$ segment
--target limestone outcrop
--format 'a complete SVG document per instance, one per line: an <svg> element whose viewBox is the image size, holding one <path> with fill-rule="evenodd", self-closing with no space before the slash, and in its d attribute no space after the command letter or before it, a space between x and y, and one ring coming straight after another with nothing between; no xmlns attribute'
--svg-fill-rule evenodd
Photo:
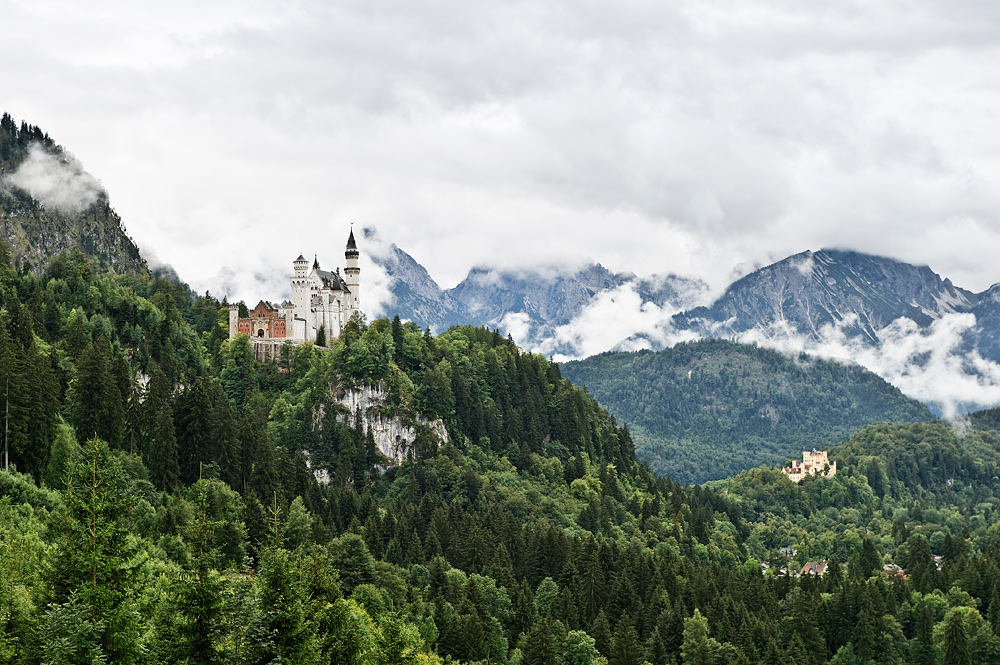
<svg viewBox="0 0 1000 665"><path fill-rule="evenodd" d="M338 416L342 422L348 422L360 410L365 433L371 430L376 446L380 453L386 457L390 466L399 465L413 447L418 433L415 425L424 426L430 429L431 434L443 443L448 442L449 437L443 422L439 419L432 421L417 417L415 424L407 424L400 415L389 416L385 415L389 394L383 386L363 385L345 390L337 401L347 409L347 413Z"/></svg>

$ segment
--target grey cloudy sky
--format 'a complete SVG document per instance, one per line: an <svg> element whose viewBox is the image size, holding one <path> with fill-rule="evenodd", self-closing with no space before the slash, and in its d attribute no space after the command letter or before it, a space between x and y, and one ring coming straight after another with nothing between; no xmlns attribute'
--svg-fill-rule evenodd
<svg viewBox="0 0 1000 665"><path fill-rule="evenodd" d="M233 283L248 273L284 274L300 251L338 265L349 224L371 226L412 254L446 287L458 282L472 265L521 266L594 260L616 270L701 276L720 286L737 265L749 266L807 249L840 246L926 264L962 286L980 291L1000 279L1000 131L1000 5L994 2L737 0L655 1L534 0L485 3L450 0L415 2L207 1L0 0L2 108L47 130L105 184L131 235L201 290L218 283L220 271Z"/></svg>

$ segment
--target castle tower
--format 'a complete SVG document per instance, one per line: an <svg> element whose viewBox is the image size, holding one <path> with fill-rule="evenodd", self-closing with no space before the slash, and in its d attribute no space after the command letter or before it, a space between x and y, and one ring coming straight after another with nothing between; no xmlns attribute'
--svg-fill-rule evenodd
<svg viewBox="0 0 1000 665"><path fill-rule="evenodd" d="M233 339L236 335L238 331L238 316L239 306L236 304L229 304L229 338Z"/></svg>
<svg viewBox="0 0 1000 665"><path fill-rule="evenodd" d="M352 228L347 243L345 254L345 281L349 290L351 293L349 310L347 314L348 318L355 311L360 311L360 268L358 264L359 255Z"/></svg>
<svg viewBox="0 0 1000 665"><path fill-rule="evenodd" d="M303 278L307 277L308 266L308 262L301 253L298 258L293 262L294 274L295 278Z"/></svg>
<svg viewBox="0 0 1000 665"><path fill-rule="evenodd" d="M301 254L293 263L294 275L291 279L292 303L292 311L290 319L289 327L295 335L296 328L293 322L295 318L308 319L310 291L308 276L309 263Z"/></svg>

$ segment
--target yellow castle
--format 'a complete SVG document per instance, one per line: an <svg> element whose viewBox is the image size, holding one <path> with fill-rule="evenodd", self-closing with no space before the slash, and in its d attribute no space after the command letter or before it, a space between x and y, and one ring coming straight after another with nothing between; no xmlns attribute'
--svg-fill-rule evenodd
<svg viewBox="0 0 1000 665"><path fill-rule="evenodd" d="M792 466L781 469L788 477L792 481L798 483L808 475L813 474L829 477L834 476L837 470L837 466L836 462L830 463L826 451L819 451L815 449L811 451L803 451L803 460L801 464L795 463Z"/></svg>

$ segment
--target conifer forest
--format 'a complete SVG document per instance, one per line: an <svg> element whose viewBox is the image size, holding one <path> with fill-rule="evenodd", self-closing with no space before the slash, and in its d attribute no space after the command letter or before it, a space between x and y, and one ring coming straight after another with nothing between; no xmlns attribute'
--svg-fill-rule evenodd
<svg viewBox="0 0 1000 665"><path fill-rule="evenodd" d="M228 304L139 270L118 272L78 250L61 252L42 269L13 261L8 247L0 244L0 379L4 416L0 478L0 663L51 664L105 663L362 664L462 663L527 665L1000 664L1000 435L995 411L964 420L866 425L827 450L839 473L794 483L772 465L701 485L680 483L638 462L630 432L545 357L521 351L512 341L484 327L454 327L438 335L401 320L355 318L325 347L287 344L261 362L246 336L229 339ZM390 422L414 435L391 457L376 441L375 424ZM351 409L344 397L366 392L383 396L378 403Z"/></svg>
<svg viewBox="0 0 1000 665"><path fill-rule="evenodd" d="M8 256L0 257L0 378L5 400L5 471L0 472L0 663L611 663L1000 663L1000 434L987 413L961 432L943 422L869 425L829 451L842 471L793 484L776 468L762 467L702 487L655 476L637 461L629 432L544 357L521 352L511 341L485 328L458 327L436 336L400 320L354 320L328 348L288 345L269 363L255 360L247 337L228 338L228 305L163 279L101 272L81 252L56 257L42 273L14 270ZM418 434L396 463L382 455L366 422L397 417ZM352 412L338 400L347 390L377 385L387 397L374 413ZM807 563L827 561L825 575L797 574Z"/></svg>

